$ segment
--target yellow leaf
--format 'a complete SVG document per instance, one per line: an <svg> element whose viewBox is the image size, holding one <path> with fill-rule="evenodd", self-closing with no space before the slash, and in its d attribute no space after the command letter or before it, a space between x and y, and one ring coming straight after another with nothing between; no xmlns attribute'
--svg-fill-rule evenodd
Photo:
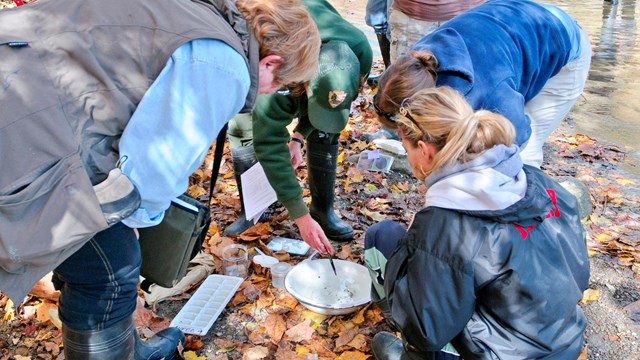
<svg viewBox="0 0 640 360"><path fill-rule="evenodd" d="M372 191L376 190L377 189L375 185L371 184L366 184L365 187L367 190Z"/></svg>
<svg viewBox="0 0 640 360"><path fill-rule="evenodd" d="M365 141L358 141L350 145L352 149L361 151L367 149L368 145Z"/></svg>
<svg viewBox="0 0 640 360"><path fill-rule="evenodd" d="M354 172L349 178L351 183L359 183L363 181L364 179L364 178L361 172Z"/></svg>
<svg viewBox="0 0 640 360"><path fill-rule="evenodd" d="M10 321L15 319L15 314L12 300L8 299L6 305L5 303L4 312L5 312L4 315L3 319L6 321Z"/></svg>
<svg viewBox="0 0 640 360"><path fill-rule="evenodd" d="M595 236L596 240L600 241L601 242L609 242L613 240L613 238L611 235L604 233L600 233Z"/></svg>
<svg viewBox="0 0 640 360"><path fill-rule="evenodd" d="M599 290L595 289L588 289L584 291L583 296L581 302L584 303L591 301L595 301L599 300Z"/></svg>
<svg viewBox="0 0 640 360"><path fill-rule="evenodd" d="M349 351L343 353L334 360L366 360L370 358L369 356L359 351Z"/></svg>
<svg viewBox="0 0 640 360"><path fill-rule="evenodd" d="M345 154L343 150L339 155L337 159L337 163L339 164L343 163L345 156Z"/></svg>
<svg viewBox="0 0 640 360"><path fill-rule="evenodd" d="M364 314L367 309L367 307L364 307L358 311L358 313L350 320L352 321L356 324L361 324L364 322L365 318Z"/></svg>
<svg viewBox="0 0 640 360"><path fill-rule="evenodd" d="M183 356L185 360L206 360L206 357L202 356L198 356L195 351L187 351L183 353Z"/></svg>
<svg viewBox="0 0 640 360"><path fill-rule="evenodd" d="M309 353L310 352L309 349L303 346L296 346L295 351L297 354L301 355L305 355Z"/></svg>
<svg viewBox="0 0 640 360"><path fill-rule="evenodd" d="M588 252L588 256L591 257L596 254L597 254L597 251L589 249Z"/></svg>
<svg viewBox="0 0 640 360"><path fill-rule="evenodd" d="M621 185L624 186L630 185L634 185L637 184L633 181L629 179L617 179L616 182Z"/></svg>
<svg viewBox="0 0 640 360"><path fill-rule="evenodd" d="M305 309L302 313L302 318L306 320L306 319L310 319L312 322L312 326L316 324L316 327L322 323L327 317L327 315L320 314L312 311L306 310Z"/></svg>

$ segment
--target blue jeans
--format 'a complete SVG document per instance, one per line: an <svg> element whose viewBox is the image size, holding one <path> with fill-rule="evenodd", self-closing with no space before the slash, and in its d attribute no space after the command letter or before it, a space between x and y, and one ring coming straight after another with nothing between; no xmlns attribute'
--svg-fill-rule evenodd
<svg viewBox="0 0 640 360"><path fill-rule="evenodd" d="M366 5L365 18L365 23L369 26L373 28L376 34L384 34L388 36L388 24L387 24L389 9L393 0L368 0Z"/></svg>
<svg viewBox="0 0 640 360"><path fill-rule="evenodd" d="M59 313L62 323L69 328L75 330L102 330L132 315L136 307L137 293L141 261L140 247L137 239L132 229L119 223L97 234L86 244L54 270L53 281L56 288L61 291L59 302Z"/></svg>

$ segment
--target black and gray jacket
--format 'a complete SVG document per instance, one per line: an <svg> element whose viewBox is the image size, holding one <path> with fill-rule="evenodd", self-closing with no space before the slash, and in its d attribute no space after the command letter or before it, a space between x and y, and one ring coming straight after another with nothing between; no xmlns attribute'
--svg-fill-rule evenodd
<svg viewBox="0 0 640 360"><path fill-rule="evenodd" d="M503 162L497 166L472 169L461 167L459 173L442 175L435 183L456 187L456 175L467 176L471 170L481 173L473 183L471 193L486 193L492 185L480 182L490 172L495 179L509 173L527 185L512 187L524 190L517 200L507 207L489 210L445 208L443 201L433 201L440 206L430 206L429 191L438 187L433 184L427 194L427 207L417 213L411 226L386 266L385 288L393 318L401 330L404 339L417 351L436 351L450 341L465 359L576 359L581 351L586 320L578 304L589 281L589 265L584 231L581 225L575 197L538 169L527 166L513 170ZM441 186L435 197L447 194L446 186Z"/></svg>

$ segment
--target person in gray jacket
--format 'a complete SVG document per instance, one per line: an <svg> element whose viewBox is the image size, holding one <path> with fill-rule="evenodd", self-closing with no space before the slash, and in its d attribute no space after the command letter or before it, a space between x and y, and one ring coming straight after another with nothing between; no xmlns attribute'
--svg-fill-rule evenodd
<svg viewBox="0 0 640 360"><path fill-rule="evenodd" d="M576 198L537 168L522 163L515 141L514 126L503 116L484 110L475 112L459 92L445 86L420 91L401 102L399 117L393 117L415 176L426 183L425 207L416 214L408 230L397 222L384 221L369 228L365 236L365 261L373 280L372 295L402 334L402 341L389 333L379 333L372 339L372 351L376 359L450 359L455 351L464 359L577 359L583 348L586 319L578 304L589 283L589 264L584 230L581 224Z"/></svg>
<svg viewBox="0 0 640 360"><path fill-rule="evenodd" d="M132 317L137 303L141 256L135 228L158 225L172 200L186 191L189 177L201 164L217 134L236 113L252 111L257 95L272 93L283 85L309 81L316 73L320 43L317 27L299 0L169 0L152 2L141 0L43 0L0 12L0 169L0 289L19 305L32 285L53 269L53 284L60 290L59 305L65 360L175 359L184 336L177 328L167 328L146 342L139 340Z"/></svg>

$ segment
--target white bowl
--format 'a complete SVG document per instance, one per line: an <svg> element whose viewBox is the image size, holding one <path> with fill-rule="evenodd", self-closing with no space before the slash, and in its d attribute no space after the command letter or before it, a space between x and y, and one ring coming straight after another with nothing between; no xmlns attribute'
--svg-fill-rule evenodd
<svg viewBox="0 0 640 360"><path fill-rule="evenodd" d="M285 289L304 306L310 310L327 315L337 315L346 314L356 311L362 306L370 302L371 281L367 268L354 262L337 259L334 259L337 275L334 274L328 259L305 260L292 268L288 273L285 279Z"/></svg>

